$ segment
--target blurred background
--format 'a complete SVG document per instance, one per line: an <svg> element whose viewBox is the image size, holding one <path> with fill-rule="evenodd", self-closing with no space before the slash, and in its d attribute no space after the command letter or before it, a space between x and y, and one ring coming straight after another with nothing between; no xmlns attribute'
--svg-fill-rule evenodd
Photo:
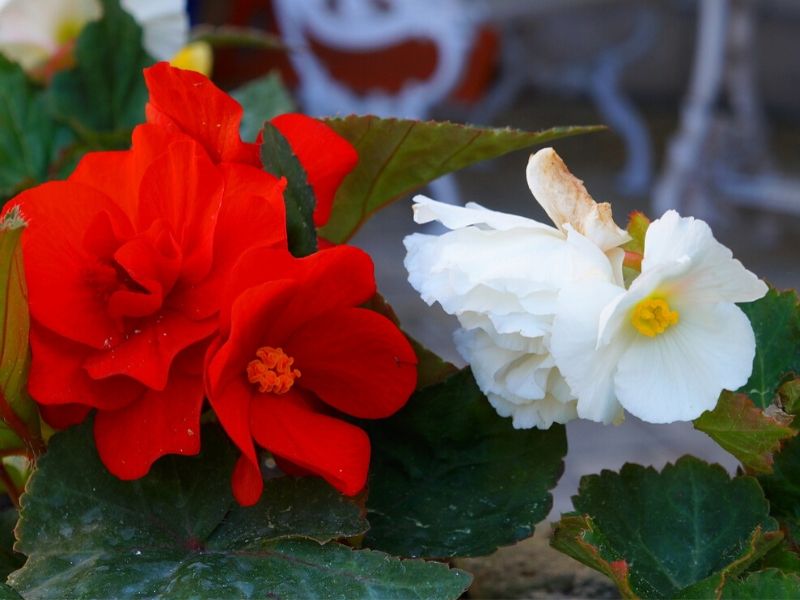
<svg viewBox="0 0 800 600"><path fill-rule="evenodd" d="M251 27L281 36L288 52L223 47L215 52L214 79L229 89L257 75L278 71L301 110L316 115L364 113L417 118L432 118L533 130L559 125L608 124L608 132L557 141L554 147L597 200L611 202L620 225L631 210L642 210L654 218L670 208L708 220L718 236L747 267L781 289L800 284L797 236L800 219L800 2L785 0L236 0L219 3L211 0L191 4L196 22ZM551 518L569 509L581 475L619 467L628 460L659 467L688 452L734 469L737 462L689 424L649 425L630 417L618 428L576 420L567 425L570 448ZM406 282L402 237L418 229L411 219L410 197L375 215L352 241L374 256L379 285L412 335L451 361L462 364L449 337L457 324L437 307L427 307ZM454 204L475 201L495 209L546 219L526 187L524 172L528 153L518 152L435 182L426 193ZM503 595L545 597L511 588L500 588Z"/></svg>

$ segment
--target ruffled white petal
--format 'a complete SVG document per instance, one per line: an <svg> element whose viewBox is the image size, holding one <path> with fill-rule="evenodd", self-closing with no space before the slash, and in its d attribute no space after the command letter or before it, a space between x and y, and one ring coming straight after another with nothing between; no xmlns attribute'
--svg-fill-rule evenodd
<svg viewBox="0 0 800 600"><path fill-rule="evenodd" d="M680 217L676 211L667 211L663 216L650 224L646 235L642 272L679 263L686 264L685 272L679 279L672 282L674 292L696 303L729 302L733 303L754 301L766 294L767 286L732 256L732 252L714 238L710 228L705 222L689 217Z"/></svg>
<svg viewBox="0 0 800 600"><path fill-rule="evenodd" d="M532 229L549 232L558 236L558 230L533 220L488 209L476 203L467 203L465 207L456 206L436 201L423 195L416 195L413 208L415 222L422 224L434 221L439 221L447 228L453 230L473 225L484 225L495 230L504 231L517 228Z"/></svg>
<svg viewBox="0 0 800 600"><path fill-rule="evenodd" d="M673 306L680 311L680 321L662 334L652 338L636 335L619 361L615 383L616 395L624 408L641 419L653 423L664 423L693 420L705 411L713 409L723 388L734 390L745 384L750 375L755 351L755 339L749 320L739 308L732 304L724 303L716 305L703 305L691 304Z"/></svg>
<svg viewBox="0 0 800 600"><path fill-rule="evenodd" d="M614 379L619 358L625 351L630 342L630 336L615 335L609 343L598 347L598 338L600 315L604 308L625 295L625 289L605 281L576 282L564 287L559 295L559 308L555 316L550 343L550 350L557 366L578 401L577 412L580 417L604 423L619 421L621 409L614 392Z"/></svg>

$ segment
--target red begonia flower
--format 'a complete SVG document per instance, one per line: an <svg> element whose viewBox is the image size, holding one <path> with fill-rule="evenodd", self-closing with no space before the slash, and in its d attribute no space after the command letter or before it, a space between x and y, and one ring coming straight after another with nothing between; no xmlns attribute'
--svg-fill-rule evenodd
<svg viewBox="0 0 800 600"><path fill-rule="evenodd" d="M221 297L233 265L246 249L262 245L286 248L283 191L285 184L258 168L240 163L215 163L202 144L178 131L146 123L135 130L132 150L87 154L67 181L47 183L20 194L9 206L19 205L28 222L22 241L31 316L31 367L28 391L43 408L44 417L58 427L81 421L93 407L97 412L93 427L100 457L111 472L124 480L144 476L154 460L168 453L191 454L199 452L200 413L204 395L202 365L208 342L217 331ZM195 96L189 110L203 105L203 96Z"/></svg>
<svg viewBox="0 0 800 600"><path fill-rule="evenodd" d="M370 453L369 438L361 429L336 417L336 411L360 418L381 418L391 415L404 405L416 385L416 357L406 338L388 318L358 306L374 296L375 285L372 262L365 252L341 245L298 260L282 249L258 248L245 253L234 268L222 301L219 335L211 342L206 359L206 393L223 427L242 452L232 477L233 494L243 506L257 502L263 487L254 443L271 451L281 464L321 476L340 491L353 496L365 485Z"/></svg>
<svg viewBox="0 0 800 600"><path fill-rule="evenodd" d="M150 94L150 101L146 108L147 122L178 130L195 139L204 147L214 162L240 163L261 168L260 148L259 144L243 142L240 137L240 125L243 112L240 105L201 74L172 67L167 63L159 63L145 70L145 78ZM316 198L316 206L313 217L317 227L324 225L329 219L336 190L344 178L356 166L358 155L352 145L324 123L305 115L292 113L276 117L270 121L288 141L305 171ZM203 98L202 105L198 106L198 94Z"/></svg>

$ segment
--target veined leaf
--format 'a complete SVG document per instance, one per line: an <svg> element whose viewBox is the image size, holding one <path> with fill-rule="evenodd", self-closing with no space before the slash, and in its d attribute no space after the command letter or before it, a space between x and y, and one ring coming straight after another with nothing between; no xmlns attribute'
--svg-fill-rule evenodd
<svg viewBox="0 0 800 600"><path fill-rule="evenodd" d="M707 434L726 450L740 460L744 467L753 473L768 473L772 472L773 455L780 450L782 443L796 435L797 431L791 428L792 417L786 413L777 412L768 415L760 408L756 407L748 396L725 391L722 394L714 410L703 413L694 423L695 428Z"/></svg>
<svg viewBox="0 0 800 600"><path fill-rule="evenodd" d="M219 429L212 425L203 429L204 443L201 455L193 458L169 456L159 460L145 478L131 482L120 481L105 470L93 446L91 421L53 436L48 453L42 458L22 500L17 549L29 557L24 567L10 575L8 583L27 599L63 597L78 598L118 597L297 598L320 597L363 598L457 598L471 582L468 575L441 564L400 560L380 552L352 549L331 540L358 535L367 528L359 506L317 479L268 479L261 503L249 508L234 506L229 479L236 453Z"/></svg>
<svg viewBox="0 0 800 600"><path fill-rule="evenodd" d="M545 431L535 429L515 430L510 419L499 417L478 388L469 370L463 370L441 383L430 386L414 394L405 408L391 418L366 424L373 446L367 507L371 527L364 538L367 546L403 556L426 557L475 556L489 554L502 545L508 545L532 535L536 524L547 515L552 505L551 491L562 473L566 444L564 426L556 425Z"/></svg>
<svg viewBox="0 0 800 600"><path fill-rule="evenodd" d="M683 457L659 473L652 468L626 464L619 473L608 471L582 478L578 494L572 500L578 514L565 515L557 526L552 544L555 548L612 577L625 597L672 598L701 582L713 588L740 574L779 542L783 537L769 511L769 506L755 479L750 477L730 478L721 467L707 464L692 457Z"/></svg>
<svg viewBox="0 0 800 600"><path fill-rule="evenodd" d="M371 214L404 194L409 193L444 175L464 168L472 164L560 138L603 130L599 126L577 127L562 127L536 132L507 129L483 128L446 122L420 121L354 115L342 118L329 118L324 121L355 146L359 156L358 165L345 179L337 192L332 213L328 222L320 231L320 236L337 244L347 241Z"/></svg>

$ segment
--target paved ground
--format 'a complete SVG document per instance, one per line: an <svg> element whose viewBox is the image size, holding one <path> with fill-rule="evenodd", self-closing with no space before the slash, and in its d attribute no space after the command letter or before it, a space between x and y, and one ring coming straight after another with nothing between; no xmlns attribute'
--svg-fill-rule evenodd
<svg viewBox="0 0 800 600"><path fill-rule="evenodd" d="M737 466L735 460L689 424L651 425L629 417L623 425L615 427L584 421L573 421L567 425L569 448L564 474L556 490L550 521L571 508L570 497L575 493L581 476L619 467L627 461L660 467L687 453L721 464L733 472ZM353 240L371 253L375 261L380 289L392 304L409 332L446 358L461 364L450 339L456 320L444 314L438 306L427 307L408 284L402 262L404 254L402 237L419 229L411 219L410 199L403 199L374 217ZM613 177L623 160L622 145L611 133L604 133L556 142L554 146L577 176L583 179L596 200L611 201L618 223L624 223L630 209L649 210L647 198L619 198ZM518 153L463 172L457 177L463 201L477 201L487 206L544 220L544 214L529 194L524 177L527 152ZM730 246L747 267L781 287L796 287L800 282L800 269L791 229L781 237L759 238L751 215L741 219L729 230L717 230L717 236ZM556 125L593 123L598 121L589 104L534 97L528 106L509 111L498 123L534 130ZM480 573L491 580L502 572L499 582L523 563L531 573L530 561L523 559L533 553L540 561L546 558L544 542L530 541L481 563ZM662 107L647 112L661 154L666 137L675 125L674 111ZM503 593L519 597L546 597L525 591L525 577L522 573L523 583L514 583L514 591L502 587ZM795 149L784 132L778 147L787 150L778 157L790 165ZM482 596L491 595L493 587L480 587ZM536 587L535 576L530 574L530 586ZM574 594L583 595L577 582Z"/></svg>

